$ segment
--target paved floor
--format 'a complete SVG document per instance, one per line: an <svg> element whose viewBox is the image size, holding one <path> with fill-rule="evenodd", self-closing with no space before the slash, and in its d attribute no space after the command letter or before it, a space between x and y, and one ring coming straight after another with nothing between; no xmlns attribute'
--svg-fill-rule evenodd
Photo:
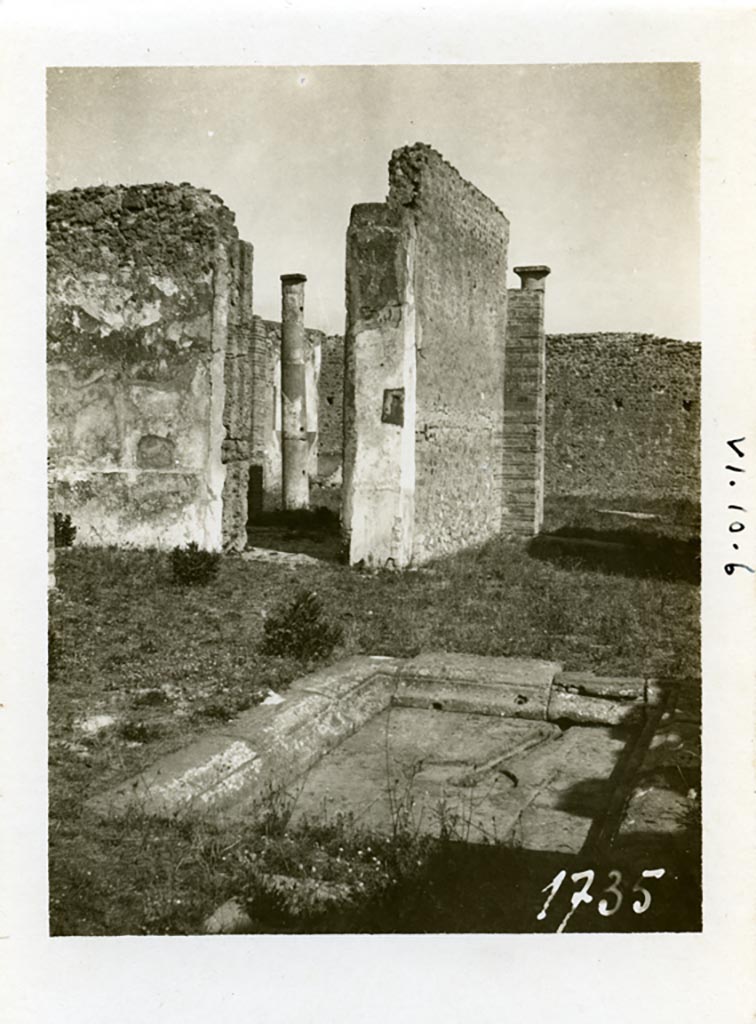
<svg viewBox="0 0 756 1024"><path fill-rule="evenodd" d="M610 794L610 779L626 746L630 732L608 727L572 727L564 732L550 723L474 714L394 707L375 717L311 769L298 792L293 820L331 818L340 813L352 815L357 823L389 834L395 825L434 835L444 832L454 838L473 843L500 842L523 849L579 852L595 819L606 810Z"/></svg>

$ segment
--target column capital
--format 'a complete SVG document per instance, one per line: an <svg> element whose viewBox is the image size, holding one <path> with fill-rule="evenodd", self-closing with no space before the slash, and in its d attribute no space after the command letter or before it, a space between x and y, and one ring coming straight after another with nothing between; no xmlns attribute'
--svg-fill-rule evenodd
<svg viewBox="0 0 756 1024"><path fill-rule="evenodd" d="M533 266L522 266L513 268L514 273L520 277L522 290L537 291L545 291L545 279L551 272L549 267L544 265L535 265Z"/></svg>

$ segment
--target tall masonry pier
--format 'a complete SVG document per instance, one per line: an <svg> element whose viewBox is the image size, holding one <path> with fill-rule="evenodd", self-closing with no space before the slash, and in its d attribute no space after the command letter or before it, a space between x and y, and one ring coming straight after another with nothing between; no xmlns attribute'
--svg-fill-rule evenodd
<svg viewBox="0 0 756 1024"><path fill-rule="evenodd" d="M521 282L521 289L509 289L505 355L503 457L504 497L502 515L502 531L510 536L528 538L540 530L543 519L545 435L545 365L546 361L544 319L545 280L551 269L543 265L513 267Z"/></svg>

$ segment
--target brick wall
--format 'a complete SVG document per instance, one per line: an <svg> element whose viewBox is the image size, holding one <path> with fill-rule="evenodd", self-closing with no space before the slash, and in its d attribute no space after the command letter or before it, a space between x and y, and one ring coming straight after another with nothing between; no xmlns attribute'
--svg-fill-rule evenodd
<svg viewBox="0 0 756 1024"><path fill-rule="evenodd" d="M640 334L575 334L547 336L546 439L545 487L549 495L577 495L600 494L610 496L686 497L697 501L700 491L700 345Z"/></svg>
<svg viewBox="0 0 756 1024"><path fill-rule="evenodd" d="M54 509L71 515L79 542L170 546L194 540L206 548L237 544L245 514L244 447L248 431L246 346L251 315L251 247L239 242L233 215L218 197L188 185L159 184L92 188L52 194L48 198L48 415Z"/></svg>

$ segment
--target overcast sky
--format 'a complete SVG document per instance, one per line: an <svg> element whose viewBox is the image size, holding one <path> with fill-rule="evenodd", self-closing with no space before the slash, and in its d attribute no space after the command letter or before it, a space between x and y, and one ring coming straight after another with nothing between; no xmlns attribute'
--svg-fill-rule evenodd
<svg viewBox="0 0 756 1024"><path fill-rule="evenodd" d="M101 184L184 181L215 191L236 214L240 236L255 245L254 312L280 320L280 273L304 272L307 276L306 323L336 334L344 331L344 237L353 203L383 201L387 190L387 165L392 149L418 141L429 143L500 207L510 220L509 266L545 262L553 271L547 283L546 331L643 331L685 339L699 338L698 267L699 88L697 66L688 64L577 65L170 68L52 68L48 75L48 173L50 190Z"/></svg>

